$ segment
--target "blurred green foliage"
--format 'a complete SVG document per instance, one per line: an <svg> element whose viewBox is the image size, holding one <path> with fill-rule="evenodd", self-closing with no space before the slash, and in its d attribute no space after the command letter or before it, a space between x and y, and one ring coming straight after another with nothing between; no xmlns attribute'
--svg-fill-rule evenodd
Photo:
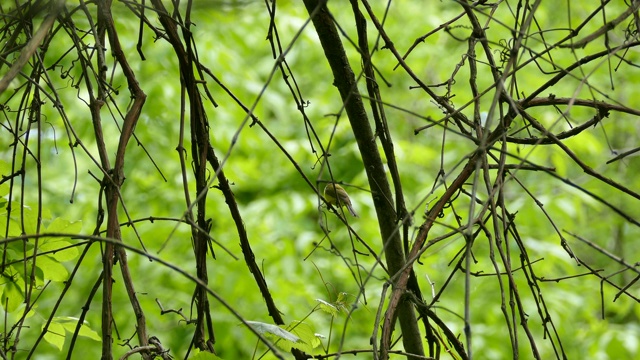
<svg viewBox="0 0 640 360"><path fill-rule="evenodd" d="M357 255L359 270L353 266L352 243L361 253L369 253L320 202L294 166L258 126L240 127L246 115L217 84L208 82L217 106L207 103L211 137L218 156L226 160L225 172L232 184L256 258L278 306L288 322L303 321L306 333L316 334L328 352L368 349L386 275L372 256ZM636 358L639 353L638 304L624 295L613 302L616 291L593 276L567 277L588 272L562 250L560 234L575 253L606 273L621 287L635 277L629 271L613 276L621 267L567 233L576 233L632 263L637 256L639 231L599 201L560 179L589 190L635 218L640 218L638 202L590 177L554 145L507 145L512 164L521 160L556 169L559 180L539 171L513 170L520 183L507 179L503 194L516 220L548 309L568 358ZM136 51L139 22L119 1L113 4L122 45L148 98L127 153L122 198L128 214L121 212L121 221L143 220L122 228L123 242L139 248L138 234L149 253L191 273L195 273L190 230L186 224L161 218L181 218L186 210L178 151L181 108L178 64L171 48L150 31L142 33L142 50L147 60L142 62ZM306 128L273 57L266 37L270 18L261 1L197 1L191 15L199 59L248 107L257 102L255 113L312 182L329 179L328 172L319 173L318 154L312 151ZM100 172L95 164L98 159L86 94L81 83L81 70L63 35L50 44L44 63L56 66L50 74L73 129L90 155L77 146L69 147L68 126L49 101L42 130L42 200L47 230L91 234L96 220ZM335 117L342 109L331 73L302 5L279 2L276 23L283 48L292 47L286 58L307 106L304 110L328 151L333 178L356 186L348 190L360 216L348 223L378 254L383 250L365 173L345 114ZM442 111L416 89L405 72L393 69L397 60L379 45L373 61L390 87L380 85L384 101L409 111L387 109L408 207L415 212L415 226L422 222L427 205L445 191L436 177L441 168L448 183L460 172L460 164L475 148L473 141L449 132L443 145L443 128L435 127L415 135L415 129L429 123L424 118L441 119ZM161 314L161 308L178 310L189 319L195 284L171 269L132 252L128 256L149 329L179 359L190 349L193 327L176 313ZM217 259L210 262L209 286L247 320L271 324L263 299L243 259L237 235L221 192L213 186L206 201L212 221L211 235L237 258L215 245ZM501 305L510 310L512 299L500 299L501 287L508 286L505 277L477 276L470 281L472 349L479 358L510 358L515 351L524 359L532 356L524 331L516 328L520 349L511 350ZM632 189L640 189L636 157L605 166L613 150L634 146L639 123L629 115L615 113L599 125L564 143L590 167ZM613 73L600 63L583 67L574 78L551 87L555 96L605 99L614 92L616 101L626 104L637 98L638 74L623 66ZM398 49L407 49L415 39L462 11L454 2L434 2L426 14L420 1L392 3L385 27ZM102 269L101 244L95 243L88 251L57 314L59 338L37 348L43 358L56 358L70 346L65 320L76 319ZM452 76L467 44L440 32L416 48L406 60L427 83L442 83ZM224 359L259 358L267 348L219 302L212 301L217 355ZM416 268L427 304L440 289L458 260L465 240L460 235L430 248ZM436 311L454 332L463 338L465 295L464 274L458 271L436 305ZM106 106L101 109L110 156L114 156L120 131L110 114L125 113L130 100L124 77L117 65L112 74L117 106ZM528 281L519 271L514 272L530 327L542 359L556 357L544 331ZM127 351L126 340L134 335L134 321L120 276L113 287L118 357ZM86 334L77 339L75 358L99 358L100 296L98 292L86 317ZM39 291L44 279L61 282L78 259L78 248L40 258ZM555 133L573 128L572 119L587 119L594 115L591 109L575 107L570 110L541 108L532 112ZM41 328L63 288L59 283L43 288L37 307L26 322L34 331ZM559 29L543 35L548 43L566 36L566 20L556 18L554 12L568 12L564 4L538 8L539 26ZM493 274L491 239L481 235L474 241L472 273ZM549 61L517 76L523 95L549 79L541 75L554 67ZM20 180L29 191L12 195L26 206L37 206L35 163L26 159L27 176ZM451 89L453 105L462 106L471 100L468 69L462 66ZM347 36L355 40L350 4L333 1L330 8ZM23 292L19 281L3 283L3 308L9 313L16 312ZM470 199L461 199L439 222L452 225L456 216L468 222ZM16 358L22 358L40 333L24 330ZM571 55L551 59L563 68L593 50L592 45ZM0 153L2 175L9 174L14 154L7 148ZM0 93L5 113L16 111L20 98ZM483 69L478 82L484 90L494 84L489 72ZM353 46L347 45L352 66L359 70L360 58ZM521 265L516 243L510 244L513 267ZM449 30L464 39L470 30L462 25ZM442 225L431 230L433 238L452 230ZM57 238L55 246L62 247L82 240ZM584 14L582 9L571 9L574 25ZM22 228L17 222L5 236L19 235ZM0 143L9 144L12 137L0 130ZM363 295L356 284L369 275ZM8 198L7 182L0 185L1 196ZM479 186L478 199L487 199L487 191ZM72 19L83 25L83 14L75 13ZM323 236L320 225L330 230L330 240ZM382 15L385 4L375 4L375 10ZM195 199L194 184L189 184L190 198ZM23 219L36 221L28 209ZM471 106L462 111L472 119ZM369 27L372 43L377 32ZM505 23L504 39L511 35ZM522 128L522 118L512 128ZM330 313L328 306L343 310ZM482 108L492 105L483 99Z"/></svg>

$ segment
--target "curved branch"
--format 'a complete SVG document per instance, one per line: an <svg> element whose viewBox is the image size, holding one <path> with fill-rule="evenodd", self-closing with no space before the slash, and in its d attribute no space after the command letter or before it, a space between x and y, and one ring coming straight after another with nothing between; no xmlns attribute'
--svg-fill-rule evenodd
<svg viewBox="0 0 640 360"><path fill-rule="evenodd" d="M108 215L107 226L107 237L122 241L118 217L118 205L120 197L120 190L125 178L124 173L125 152L140 115L146 96L139 85L134 72L128 62L120 43L111 12L111 1L100 1L98 5L99 31L96 37L102 37L102 31L106 31L112 48L112 55L121 66L133 99L131 107L125 116L122 127L114 164L111 175L111 181L105 180ZM125 249L110 243L105 247L103 262L104 279L103 284L103 321L102 326L103 338L102 347L104 360L112 357L112 343L111 338L113 316L112 301L113 267L116 257L120 262L120 266L125 285L137 322L137 335L141 346L148 346L148 340L145 316L137 297L128 265ZM151 354L143 352L143 359L151 359Z"/></svg>

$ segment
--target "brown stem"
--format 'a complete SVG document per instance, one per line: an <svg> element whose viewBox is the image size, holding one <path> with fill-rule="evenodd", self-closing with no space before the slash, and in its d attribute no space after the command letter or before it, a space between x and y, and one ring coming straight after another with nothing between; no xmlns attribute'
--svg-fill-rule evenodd
<svg viewBox="0 0 640 360"><path fill-rule="evenodd" d="M146 96L137 82L134 71L130 67L122 49L114 24L111 12L111 0L98 2L98 11L99 25L97 37L102 38L106 30L112 49L112 54L121 67L128 83L129 90L134 100L124 119L113 168L109 176L105 175L104 185L106 190L107 210L107 236L118 241L122 241L118 216L118 206L120 199L120 190L125 178L124 173L125 152L128 142L132 135L141 112ZM132 279L129 272L125 250L108 243L103 254L103 272L104 276L103 289L102 330L102 359L112 359L112 327L113 315L112 300L113 268L116 252L120 262L120 266L129 298L136 317L137 324L136 331L140 346L148 346L148 339L146 325L146 319L137 298ZM147 352L142 352L143 359L150 359L153 357ZM99 107L98 102L95 107Z"/></svg>
<svg viewBox="0 0 640 360"><path fill-rule="evenodd" d="M366 112L363 100L358 90L354 73L349 63L337 30L324 1L312 0L305 0L305 5L318 35L326 57L333 72L335 84L339 91L361 154L371 191L385 250L387 264L391 275L401 271L405 265L405 261L402 243L396 224L397 216L393 203L389 200L393 198L383 165ZM423 356L424 352L421 337L412 303L407 301L399 304L397 313L399 317L405 350L409 353ZM410 360L417 357L409 356ZM383 352L390 350L382 348Z"/></svg>

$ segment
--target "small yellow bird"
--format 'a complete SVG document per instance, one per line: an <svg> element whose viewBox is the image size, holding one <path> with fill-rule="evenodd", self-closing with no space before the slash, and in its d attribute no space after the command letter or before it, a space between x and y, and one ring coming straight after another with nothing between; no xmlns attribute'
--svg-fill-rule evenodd
<svg viewBox="0 0 640 360"><path fill-rule="evenodd" d="M329 203L333 205L337 205L341 207L346 206L350 214L355 217L359 217L358 216L351 203L349 196L345 190L339 185L334 183L328 183L324 189L324 196Z"/></svg>

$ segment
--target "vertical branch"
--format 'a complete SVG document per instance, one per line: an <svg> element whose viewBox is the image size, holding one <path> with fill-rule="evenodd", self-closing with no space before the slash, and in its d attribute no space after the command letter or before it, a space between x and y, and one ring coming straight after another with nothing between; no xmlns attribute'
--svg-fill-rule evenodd
<svg viewBox="0 0 640 360"><path fill-rule="evenodd" d="M199 229L209 229L211 220L206 218L206 196L208 191L207 170L207 162L208 154L212 149L209 144L209 127L208 122L200 94L197 87L198 82L194 73L194 66L197 62L196 55L192 47L192 37L189 29L190 23L182 26L182 33L186 46L186 50L180 38L176 24L176 20L171 17L160 0L152 0L152 4L159 14L159 19L164 28L179 61L181 83L189 98L189 107L193 168L196 181L197 209L195 224L191 222L197 276L204 284L208 284L208 279L206 258L209 241L208 235ZM201 286L197 286L194 296L197 316L194 337L194 344L201 350L214 351L215 338L206 289ZM176 19L179 18L176 7Z"/></svg>
<svg viewBox="0 0 640 360"><path fill-rule="evenodd" d="M117 33L115 29L111 12L111 0L98 2L98 37L103 39L105 30L109 38L109 42L112 47L112 54L121 67L128 83L128 88L132 95L133 102L124 119L115 159L114 168L109 170L111 177L105 176L105 189L107 204L107 236L118 241L122 241L118 216L117 212L120 199L120 190L125 178L124 173L125 154L127 145L132 135L141 112L146 96L138 84L135 74L129 65L121 46ZM140 346L148 346L148 341L145 316L139 303L129 270L126 252L122 247L116 247L111 243L106 243L103 261L103 348L102 359L112 359L111 342L111 324L113 320L112 297L113 267L116 257L120 262L120 267L124 280L125 285L137 322L136 331ZM147 352L142 352L143 359L151 359L152 355Z"/></svg>
<svg viewBox="0 0 640 360"><path fill-rule="evenodd" d="M316 13L312 20L325 54L333 73L335 84L339 91L361 154L371 190L386 256L387 263L391 276L401 271L405 264L404 254L401 239L396 227L397 215L391 200L393 198L383 165L366 112L363 100L358 91L355 75L348 61L346 53L334 23L326 6L326 1L310 0L305 0L305 5L309 14ZM423 356L424 352L421 337L412 303L407 301L398 305L398 315L402 331L404 348L408 353ZM410 359L418 358L409 355ZM382 351L389 351L388 347Z"/></svg>

